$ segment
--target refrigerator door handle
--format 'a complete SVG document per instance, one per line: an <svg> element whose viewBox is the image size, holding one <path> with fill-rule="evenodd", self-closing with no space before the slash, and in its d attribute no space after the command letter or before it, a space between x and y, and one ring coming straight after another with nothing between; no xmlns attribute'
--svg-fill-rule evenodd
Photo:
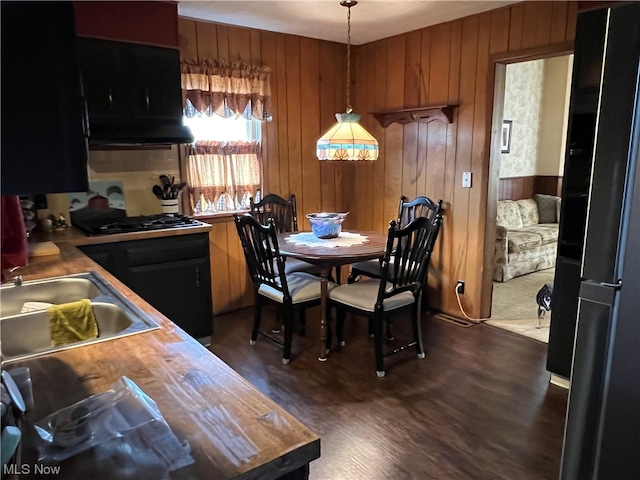
<svg viewBox="0 0 640 480"><path fill-rule="evenodd" d="M620 290L620 289L622 285L622 281L620 278L616 283L600 282L600 285L604 287L613 288L613 289Z"/></svg>

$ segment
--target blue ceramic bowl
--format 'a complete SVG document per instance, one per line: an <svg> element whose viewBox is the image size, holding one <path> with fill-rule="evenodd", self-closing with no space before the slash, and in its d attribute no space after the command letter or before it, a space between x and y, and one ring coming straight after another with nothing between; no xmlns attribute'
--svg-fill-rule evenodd
<svg viewBox="0 0 640 480"><path fill-rule="evenodd" d="M349 213L332 213L323 212L319 213L315 213L307 214L306 217L311 224L313 234L318 238L325 239L336 238L340 234L342 223L348 214Z"/></svg>

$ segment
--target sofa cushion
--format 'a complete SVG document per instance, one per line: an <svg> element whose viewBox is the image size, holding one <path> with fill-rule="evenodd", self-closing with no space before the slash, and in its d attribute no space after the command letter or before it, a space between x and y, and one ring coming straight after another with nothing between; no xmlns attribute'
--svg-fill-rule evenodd
<svg viewBox="0 0 640 480"><path fill-rule="evenodd" d="M539 223L557 223L559 217L558 212L560 200L560 197L551 195L535 194L534 197L538 207Z"/></svg>
<svg viewBox="0 0 640 480"><path fill-rule="evenodd" d="M523 226L528 227L526 226L537 225L539 222L539 217L537 204L535 200L531 199L522 199L516 201L519 208Z"/></svg>
<svg viewBox="0 0 640 480"><path fill-rule="evenodd" d="M516 253L526 251L542 245L542 238L540 234L529 231L510 231L508 234L508 253Z"/></svg>
<svg viewBox="0 0 640 480"><path fill-rule="evenodd" d="M516 202L509 200L500 201L498 200L496 224L504 227L508 229L519 228L523 226L519 208Z"/></svg>
<svg viewBox="0 0 640 480"><path fill-rule="evenodd" d="M541 236L542 244L543 245L550 243L554 243L558 241L558 223L554 223L550 224L539 224L534 227L525 227L521 230L530 232L535 233Z"/></svg>

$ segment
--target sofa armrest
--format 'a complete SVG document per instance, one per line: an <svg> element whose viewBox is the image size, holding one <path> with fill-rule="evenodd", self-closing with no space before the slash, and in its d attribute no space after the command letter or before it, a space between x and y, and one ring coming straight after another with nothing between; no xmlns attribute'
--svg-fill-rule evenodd
<svg viewBox="0 0 640 480"><path fill-rule="evenodd" d="M496 238L495 245L494 262L494 266L503 266L507 264L508 254L508 230L504 227L496 225Z"/></svg>

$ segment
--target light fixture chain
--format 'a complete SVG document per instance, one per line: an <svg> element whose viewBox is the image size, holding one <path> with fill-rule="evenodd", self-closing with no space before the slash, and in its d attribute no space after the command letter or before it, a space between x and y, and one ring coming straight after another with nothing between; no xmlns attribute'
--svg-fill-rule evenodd
<svg viewBox="0 0 640 480"><path fill-rule="evenodd" d="M350 78L351 62L350 55L351 33L351 28L350 24L351 18L351 7L349 4L348 9L347 17L348 25L348 29L347 58L347 70L346 91L347 109L347 113L352 113L352 108L350 102Z"/></svg>

